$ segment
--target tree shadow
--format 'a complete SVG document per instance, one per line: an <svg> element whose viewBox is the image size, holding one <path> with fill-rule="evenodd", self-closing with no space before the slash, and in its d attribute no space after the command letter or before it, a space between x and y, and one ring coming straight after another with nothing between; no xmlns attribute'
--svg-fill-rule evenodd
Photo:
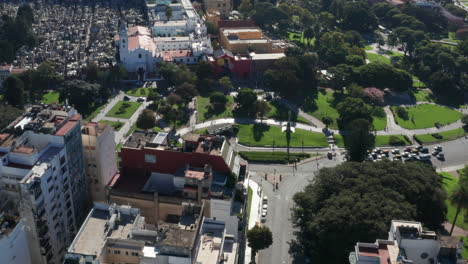
<svg viewBox="0 0 468 264"><path fill-rule="evenodd" d="M260 141L264 136L265 132L267 132L270 128L271 127L265 124L255 123L252 128L253 132L253 137L255 141Z"/></svg>
<svg viewBox="0 0 468 264"><path fill-rule="evenodd" d="M207 112L204 114L205 118L211 118L211 117L220 115L227 110L226 105L214 105L216 106L211 105L207 107Z"/></svg>
<svg viewBox="0 0 468 264"><path fill-rule="evenodd" d="M290 111L291 113L290 120L293 121L297 121L297 112L292 111L288 108L277 101L274 101L270 103L276 108L276 113L271 117L278 120L288 120L288 115Z"/></svg>

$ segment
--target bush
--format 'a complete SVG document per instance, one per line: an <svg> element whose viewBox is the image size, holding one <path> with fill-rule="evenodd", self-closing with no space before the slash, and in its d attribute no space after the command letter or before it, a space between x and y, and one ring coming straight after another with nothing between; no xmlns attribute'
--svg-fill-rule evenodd
<svg viewBox="0 0 468 264"><path fill-rule="evenodd" d="M468 128L468 116L467 114L463 115L462 119L461 120L461 121L464 125L465 128Z"/></svg>
<svg viewBox="0 0 468 264"><path fill-rule="evenodd" d="M389 139L389 144L393 146L399 146L404 145L406 144L404 140L396 136L390 136Z"/></svg>
<svg viewBox="0 0 468 264"><path fill-rule="evenodd" d="M373 87L369 87L364 89L363 90L363 95L366 101L373 105L383 105L384 101L384 97L385 93L380 89Z"/></svg>
<svg viewBox="0 0 468 264"><path fill-rule="evenodd" d="M396 108L396 112L399 117L404 120L408 120L409 119L409 115L407 110L403 107L400 106Z"/></svg>

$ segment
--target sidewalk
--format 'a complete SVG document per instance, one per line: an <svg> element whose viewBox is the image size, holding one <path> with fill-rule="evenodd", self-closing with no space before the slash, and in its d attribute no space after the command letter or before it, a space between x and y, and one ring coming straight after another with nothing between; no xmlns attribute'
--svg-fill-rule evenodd
<svg viewBox="0 0 468 264"><path fill-rule="evenodd" d="M247 230L248 230L254 227L257 222L258 224L259 220L260 213L261 207L261 197L262 191L258 184L252 180L248 179L244 184L246 189L248 190L249 186L252 190L252 193L251 208L249 208L250 212L248 222L248 226ZM248 245L247 238L246 239L246 240L245 263L250 263L251 257L251 249Z"/></svg>

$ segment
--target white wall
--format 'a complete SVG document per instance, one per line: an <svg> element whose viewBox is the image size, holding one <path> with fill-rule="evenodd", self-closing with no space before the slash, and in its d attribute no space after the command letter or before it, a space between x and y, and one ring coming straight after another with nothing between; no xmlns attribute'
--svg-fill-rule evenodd
<svg viewBox="0 0 468 264"><path fill-rule="evenodd" d="M25 228L22 221L20 221L15 228L9 235L3 236L0 240L0 263L5 264L32 264L30 251L27 242L26 237Z"/></svg>

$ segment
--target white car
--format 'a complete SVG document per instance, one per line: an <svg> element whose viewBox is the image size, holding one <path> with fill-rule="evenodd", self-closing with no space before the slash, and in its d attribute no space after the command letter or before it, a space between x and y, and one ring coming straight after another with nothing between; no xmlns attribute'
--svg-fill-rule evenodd
<svg viewBox="0 0 468 264"><path fill-rule="evenodd" d="M267 204L268 202L268 198L269 197L265 196L263 198L263 204Z"/></svg>
<svg viewBox="0 0 468 264"><path fill-rule="evenodd" d="M262 208L265 210L269 209L268 208L268 205L266 204L264 204Z"/></svg>
<svg viewBox="0 0 468 264"><path fill-rule="evenodd" d="M441 152L442 151L442 147L439 145L438 145L434 147L434 150L437 151Z"/></svg>
<svg viewBox="0 0 468 264"><path fill-rule="evenodd" d="M263 209L261 215L261 217L265 217L267 214L267 210L265 209Z"/></svg>
<svg viewBox="0 0 468 264"><path fill-rule="evenodd" d="M390 152L393 154L400 154L400 150L398 149L394 149Z"/></svg>

